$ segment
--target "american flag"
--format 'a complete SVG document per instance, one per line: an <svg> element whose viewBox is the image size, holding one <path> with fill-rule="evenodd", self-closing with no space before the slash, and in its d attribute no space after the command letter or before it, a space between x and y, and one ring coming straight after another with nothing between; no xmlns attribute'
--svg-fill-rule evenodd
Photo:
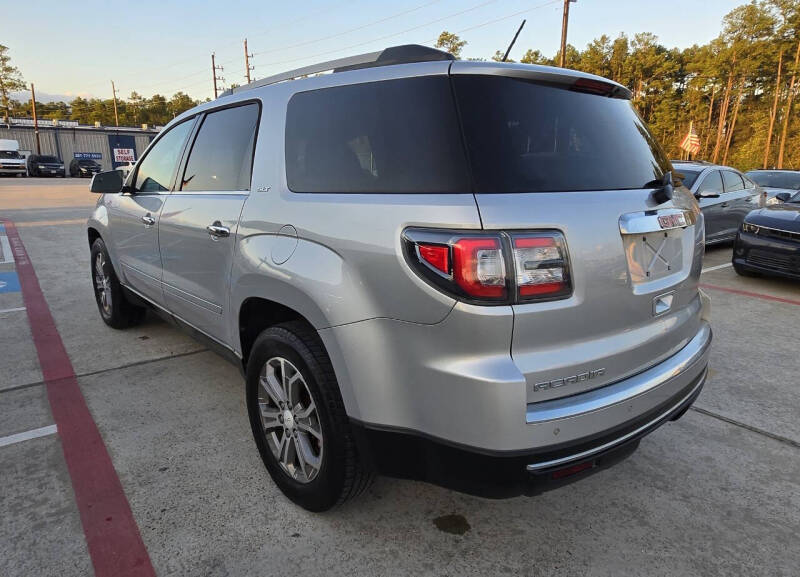
<svg viewBox="0 0 800 577"><path fill-rule="evenodd" d="M685 137L680 144L680 148L685 151L693 155L697 155L701 148L700 139L693 127L693 123L691 123L689 131Z"/></svg>

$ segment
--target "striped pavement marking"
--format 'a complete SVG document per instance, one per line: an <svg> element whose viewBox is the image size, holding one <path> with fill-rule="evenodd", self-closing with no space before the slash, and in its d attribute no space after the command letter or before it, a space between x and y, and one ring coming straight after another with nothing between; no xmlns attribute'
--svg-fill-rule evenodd
<svg viewBox="0 0 800 577"><path fill-rule="evenodd" d="M0 447L4 447L28 440L51 435L56 433L57 429L56 425L50 425L36 429L10 435L4 437L0 437Z"/></svg>

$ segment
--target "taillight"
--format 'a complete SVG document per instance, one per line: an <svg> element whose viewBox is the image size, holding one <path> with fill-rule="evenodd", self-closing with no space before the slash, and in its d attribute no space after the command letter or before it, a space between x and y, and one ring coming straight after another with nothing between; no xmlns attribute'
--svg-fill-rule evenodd
<svg viewBox="0 0 800 577"><path fill-rule="evenodd" d="M453 276L455 281L468 295L480 298L505 299L507 291L506 287L507 283L504 259L500 238L486 238L464 238L456 240L453 244L454 263L453 268Z"/></svg>
<svg viewBox="0 0 800 577"><path fill-rule="evenodd" d="M483 232L479 233L425 229L407 229L403 234L405 252L407 259L417 273L441 290L463 300L484 302L488 304L507 304L540 300L553 300L567 297L572 293L567 250L563 235L556 231L541 231L525 233Z"/></svg>
<svg viewBox="0 0 800 577"><path fill-rule="evenodd" d="M555 232L529 234L512 237L518 293L521 300L536 300L543 297L565 296L571 293L571 287L566 250L563 235Z"/></svg>

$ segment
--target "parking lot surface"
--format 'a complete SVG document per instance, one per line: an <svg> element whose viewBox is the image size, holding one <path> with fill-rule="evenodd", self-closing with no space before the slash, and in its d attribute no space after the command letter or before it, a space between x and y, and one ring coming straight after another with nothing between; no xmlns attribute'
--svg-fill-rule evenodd
<svg viewBox="0 0 800 577"><path fill-rule="evenodd" d="M245 410L243 381L236 368L153 315L137 328L116 332L102 323L92 293L84 222L96 200L84 179L0 179L0 218L11 222L38 281L47 310L33 312L24 287L22 252L9 244L0 244L0 522L0 577L108 574L108 561L137 551L98 551L95 538L120 527L112 516L96 519L83 497L96 475L68 464L75 431L99 431L99 446L90 453L110 456L109 470L92 461L87 465L120 480L121 490L95 505L102 508L121 497L130 510L135 535L125 534L119 543L134 543L139 535L144 548L127 575L501 575L798 575L800 569L800 360L797 338L800 315L800 285L775 279L738 277L730 266L731 246L708 247L702 282L713 303L714 340L709 381L694 407L679 421L665 425L643 440L638 451L615 467L541 495L491 501L423 483L379 477L362 498L324 514L310 514L286 500L267 475L253 443ZM69 394L69 378L54 374L40 345L56 333L78 386ZM85 419L78 404L62 415L64 397L85 399ZM48 311L58 332L42 333L39 324ZM75 423L76 429L54 430L55 421ZM442 523L439 518L453 514L457 523Z"/></svg>

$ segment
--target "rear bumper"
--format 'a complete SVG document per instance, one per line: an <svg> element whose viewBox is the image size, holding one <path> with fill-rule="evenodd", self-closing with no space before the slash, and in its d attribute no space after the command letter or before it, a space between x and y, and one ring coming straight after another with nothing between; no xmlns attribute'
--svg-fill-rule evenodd
<svg viewBox="0 0 800 577"><path fill-rule="evenodd" d="M566 397L529 403L527 378L510 354L513 316L508 307L480 307L458 304L444 321L430 326L385 319L376 319L319 330L337 375L348 415L366 429L415 436L470 452L493 456L540 456L525 465L569 457L614 441L622 444L649 431L698 390L704 380L712 334L709 326L698 311L690 322L693 328L681 349L648 369L608 385Z"/></svg>

